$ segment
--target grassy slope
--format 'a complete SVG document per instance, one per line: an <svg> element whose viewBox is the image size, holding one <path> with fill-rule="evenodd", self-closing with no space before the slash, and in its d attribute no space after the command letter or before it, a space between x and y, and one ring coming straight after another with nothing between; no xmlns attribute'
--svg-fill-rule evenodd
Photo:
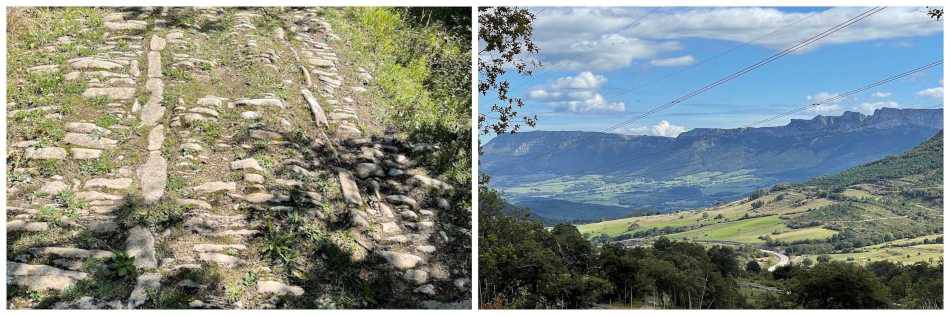
<svg viewBox="0 0 950 316"><path fill-rule="evenodd" d="M691 227L687 231L666 235L672 238L731 241L752 244L764 244L760 236L768 235L770 239L783 241L822 240L833 236L838 231L827 228L828 223L834 223L839 230L848 227L869 230L887 230L916 225L915 220L900 216L913 213L935 216L943 212L939 203L930 203L914 198L902 199L899 193L914 190L935 190L942 193L942 132L926 142L903 154L852 168L838 174L820 177L799 185L773 191L754 200L743 200L710 208L659 215L626 218L577 226L581 232L592 237L603 234L614 237L655 228L672 227ZM921 241L925 235L859 248L852 253L832 254L833 259L862 261L885 259L906 262L936 260L942 257L942 244L932 244L907 246L906 242ZM828 212L824 206L849 202L856 208L851 213ZM826 225L792 229L786 223L816 220ZM900 198L910 205L898 207L881 203L884 196L892 199ZM841 193L837 196L819 197L821 191L827 192L836 189ZM759 200L766 205L755 210L750 206ZM743 220L743 216L755 217Z"/></svg>

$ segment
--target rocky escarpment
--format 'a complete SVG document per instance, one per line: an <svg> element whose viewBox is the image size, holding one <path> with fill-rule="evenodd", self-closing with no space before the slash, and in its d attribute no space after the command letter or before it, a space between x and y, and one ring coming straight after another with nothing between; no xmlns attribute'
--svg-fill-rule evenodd
<svg viewBox="0 0 950 316"><path fill-rule="evenodd" d="M63 114L57 109L16 105L10 116L39 115L65 129L63 136L32 139L14 134L10 153L15 180L8 187L8 279L18 290L38 292L42 299L12 303L11 307L98 308L217 308L410 307L451 305L469 296L470 269L443 251L469 230L440 221L443 212L461 212L453 198L457 185L446 183L412 158L426 154L432 146L409 143L367 128L380 124L369 116L373 75L337 55L344 47L318 9L277 10L148 8L119 11L103 16L104 42L96 44L96 53L69 60L66 65L34 65L29 72L63 73L63 79L82 82L81 97L103 104Z"/></svg>

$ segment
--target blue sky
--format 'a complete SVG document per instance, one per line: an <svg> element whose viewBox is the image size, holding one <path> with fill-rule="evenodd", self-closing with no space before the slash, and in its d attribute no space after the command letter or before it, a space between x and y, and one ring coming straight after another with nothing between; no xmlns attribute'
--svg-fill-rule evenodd
<svg viewBox="0 0 950 316"><path fill-rule="evenodd" d="M530 77L506 75L512 86L512 95L523 97L527 105L521 113L538 115L538 127L523 130L574 130L601 131L734 72L859 14L868 8L744 8L529 8L536 13L535 40L541 51L540 56L522 56L542 61L543 66ZM612 132L672 137L692 128L703 127L730 128L749 126L753 123L943 58L942 23L928 19L925 8L890 7L845 29L743 76L664 111L636 121ZM839 115L846 110L869 114L879 107L917 108L943 107L942 70L941 66L872 90L795 115L790 118L811 118L817 115ZM494 98L479 95L479 113L488 113ZM785 125L789 118L782 118L758 126Z"/></svg>

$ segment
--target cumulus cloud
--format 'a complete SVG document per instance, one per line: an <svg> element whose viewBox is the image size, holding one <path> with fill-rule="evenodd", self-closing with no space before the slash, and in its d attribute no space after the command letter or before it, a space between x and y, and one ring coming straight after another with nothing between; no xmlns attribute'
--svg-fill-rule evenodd
<svg viewBox="0 0 950 316"><path fill-rule="evenodd" d="M882 98L888 97L892 95L892 93L888 92L882 92L878 91L880 92L876 92L872 95L875 97Z"/></svg>
<svg viewBox="0 0 950 316"><path fill-rule="evenodd" d="M605 99L598 90L608 80L603 76L586 71L573 76L558 78L545 86L529 90L527 97L530 100L544 103L552 107L555 111L562 112L584 113L625 112L625 102L613 102Z"/></svg>
<svg viewBox="0 0 950 316"><path fill-rule="evenodd" d="M676 137L680 134L687 131L688 127L675 125L665 120L662 120L655 125L649 126L643 126L633 127L623 131L629 134L640 135L660 136L667 137Z"/></svg>
<svg viewBox="0 0 950 316"><path fill-rule="evenodd" d="M931 88L919 91L917 95L934 98L941 99L943 98L943 87L934 87L936 88Z"/></svg>
<svg viewBox="0 0 950 316"><path fill-rule="evenodd" d="M650 61L651 65L662 67L667 67L686 66L694 64L696 61L692 55L687 55L683 56L663 59L655 59Z"/></svg>
<svg viewBox="0 0 950 316"><path fill-rule="evenodd" d="M634 60L651 60L661 53L682 50L679 40L689 38L715 39L737 42L749 42L772 49L782 49L796 44L806 38L824 31L859 14L869 8L849 7L837 7L817 12L786 12L773 8L666 8L606 7L586 8L565 7L561 8L545 8L538 13L534 26L535 41L540 47L546 68L572 71L585 70L607 71L630 66ZM936 34L942 30L942 22L932 20L915 7L890 7L811 45L807 49L828 45L866 41L895 39Z"/></svg>
<svg viewBox="0 0 950 316"><path fill-rule="evenodd" d="M853 110L868 115L873 114L875 110L882 108L900 108L901 106L900 104L894 101L881 101L877 102L864 102L854 107Z"/></svg>

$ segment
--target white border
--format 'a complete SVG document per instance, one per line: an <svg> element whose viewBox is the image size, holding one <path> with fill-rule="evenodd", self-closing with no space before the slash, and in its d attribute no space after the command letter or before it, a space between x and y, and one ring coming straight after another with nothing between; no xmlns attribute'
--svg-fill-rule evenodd
<svg viewBox="0 0 950 316"><path fill-rule="evenodd" d="M851 0L831 1L796 0L776 1L738 0L724 1L670 0L613 1L597 0L440 0L326 0L320 1L282 0L203 0L191 1L175 0L157 1L153 0L51 1L23 0L0 0L4 7L13 6L474 6L512 5L523 6L866 6L881 5L904 6L942 6L944 1ZM185 310L173 312L177 315L198 315L202 313L228 313L232 315L257 315L261 312L269 314L295 314L328 313L338 315L437 315L509 314L542 315L552 311L493 311L489 310L469 311L346 310L324 311L284 310L267 311L247 310L223 311ZM477 89L473 79L472 87L472 150L474 154L472 165L472 239L473 243L472 262L472 298L473 308L477 308L477 292L478 260L477 251L478 213L477 172L478 162ZM703 311L670 310L650 311L615 310L599 310L595 311L553 311L554 315L585 314L616 315L641 312L670 315L698 314L711 315L752 315L761 316L762 311L751 310ZM851 315L884 314L919 315L937 315L943 311L830 311L816 310L806 312L820 315L845 314ZM98 312L141 314L171 313L171 311L140 310L136 311L68 311L80 315L93 315ZM2 31L0 52L5 57L0 69L6 73L6 13L0 19ZM6 126L6 110L1 115L0 147L7 149ZM472 79L477 78L477 42L472 43ZM10 310L13 314L53 315L58 311ZM4 85L0 95L6 108L6 75L0 81ZM473 8L473 39L477 31L477 8ZM768 312L787 315L806 311L790 310L777 310ZM950 301L945 280L944 303ZM2 252L6 254L6 234L3 234ZM0 205L6 205L6 191L0 197ZM6 172L0 172L0 181L6 183ZM0 295L6 298L6 286L0 289ZM950 201L945 200L944 209L948 208ZM944 129L950 126L945 119ZM950 161L945 154L944 164ZM6 154L2 159L6 166ZM944 42L948 36L944 31ZM944 228L949 222L945 219ZM5 276L5 264L2 269ZM944 55L947 51L945 43Z"/></svg>

